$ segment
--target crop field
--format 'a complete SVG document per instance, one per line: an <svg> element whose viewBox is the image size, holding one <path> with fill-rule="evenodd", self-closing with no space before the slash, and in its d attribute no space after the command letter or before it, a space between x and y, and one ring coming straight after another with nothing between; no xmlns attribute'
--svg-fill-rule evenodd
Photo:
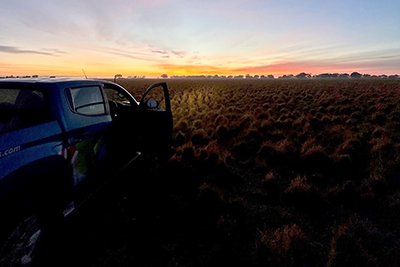
<svg viewBox="0 0 400 267"><path fill-rule="evenodd" d="M97 210L82 214L87 220L81 231L81 246L91 247L90 252L85 252L86 266L130 266L139 262L146 262L142 266L400 266L400 80L353 79L341 80L228 80L224 79L204 80L169 79L165 80L135 79L119 79L118 83L127 88L138 100L149 84L162 81L169 83L174 120L173 157L165 164L144 163L134 169L146 179L138 182L131 173L124 173L125 179L106 196L109 201ZM102 221L93 226L93 220ZM112 231L103 230L112 227Z"/></svg>

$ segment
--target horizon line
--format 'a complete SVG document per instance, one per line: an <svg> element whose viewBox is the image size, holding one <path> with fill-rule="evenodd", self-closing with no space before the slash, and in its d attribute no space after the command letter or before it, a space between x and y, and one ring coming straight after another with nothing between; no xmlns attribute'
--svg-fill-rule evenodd
<svg viewBox="0 0 400 267"><path fill-rule="evenodd" d="M256 74L252 75L248 74L227 75L209 74L197 74L181 75L173 74L169 75L164 73L157 76L151 75L148 76L144 75L132 75L124 76L120 74L110 75L87 75L88 77L84 75L70 75L66 74L40 75L0 75L0 79L13 78L56 78L54 77L63 78L76 78L80 77L84 79L98 79L102 78L107 79L113 79L117 77L119 79L177 79L181 78L184 79L192 78L203 79L277 79L281 78L294 79L308 79L319 78L334 79L367 78L400 78L400 74L378 74L380 75L365 73L356 72L348 73L341 73L335 72L333 73L325 72L317 74L313 74L305 72L302 72L296 75L292 74L283 74L278 76L271 74L264 74L260 75Z"/></svg>

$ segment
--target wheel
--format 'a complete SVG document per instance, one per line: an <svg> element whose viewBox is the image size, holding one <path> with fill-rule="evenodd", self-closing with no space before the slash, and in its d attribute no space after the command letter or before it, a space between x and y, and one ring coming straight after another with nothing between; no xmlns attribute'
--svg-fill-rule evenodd
<svg viewBox="0 0 400 267"><path fill-rule="evenodd" d="M36 215L30 215L32 216L27 216L16 225L6 239L5 243L1 251L0 256L0 266L17 266L30 267L37 260L40 246L43 235L42 229L38 219Z"/></svg>
<svg viewBox="0 0 400 267"><path fill-rule="evenodd" d="M0 224L0 266L22 266L26 267L41 266L52 266L41 264L44 261L48 262L58 257L63 238L62 229L65 219L63 212L67 202L67 195L69 187L63 183L64 179L63 175L65 172L60 168L53 171L49 172L38 178L29 176L28 170L24 169L12 177L29 177L24 180L31 181L19 187L4 201L0 207L0 211L2 220Z"/></svg>

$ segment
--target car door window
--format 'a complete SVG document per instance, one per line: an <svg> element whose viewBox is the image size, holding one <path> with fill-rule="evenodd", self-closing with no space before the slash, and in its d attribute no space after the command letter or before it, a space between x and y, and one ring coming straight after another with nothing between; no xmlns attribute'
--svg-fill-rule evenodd
<svg viewBox="0 0 400 267"><path fill-rule="evenodd" d="M71 107L73 111L81 115L93 116L94 115L102 115L106 113L106 110L103 96L100 87L96 86L92 86L90 87L74 88L70 90L71 102Z"/></svg>
<svg viewBox="0 0 400 267"><path fill-rule="evenodd" d="M130 100L125 96L124 95L113 88L108 87L104 87L105 92L109 101L115 101L129 104L130 102Z"/></svg>
<svg viewBox="0 0 400 267"><path fill-rule="evenodd" d="M48 108L48 104L44 92L35 89L25 88L0 88L0 133L12 131L27 127L29 127L49 121L50 115Z"/></svg>

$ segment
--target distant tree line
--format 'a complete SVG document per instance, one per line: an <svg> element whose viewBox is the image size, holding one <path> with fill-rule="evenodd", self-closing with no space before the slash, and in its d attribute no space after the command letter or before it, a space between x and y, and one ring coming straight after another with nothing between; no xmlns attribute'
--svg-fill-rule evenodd
<svg viewBox="0 0 400 267"><path fill-rule="evenodd" d="M31 75L17 76L10 75L8 76L1 76L0 79L9 78L36 78L40 77L38 75L34 75L30 76Z"/></svg>
<svg viewBox="0 0 400 267"><path fill-rule="evenodd" d="M399 79L400 77L398 74L392 75L386 75L384 74L380 75L362 74L358 72L354 72L350 74L346 73L325 73L314 75L312 75L309 73L302 72L296 75L290 74L277 77L277 79ZM159 77L165 79L169 78L174 79L276 79L274 75L271 74L267 75L255 75L253 76L249 74L243 75L183 75L174 75L170 76L164 73ZM1 78L38 78L38 75L15 76L12 75L8 76L0 77ZM146 78L146 76L127 76L127 79L142 79ZM115 81L120 78L124 77L120 74L115 74L114 79Z"/></svg>
<svg viewBox="0 0 400 267"><path fill-rule="evenodd" d="M378 75L362 74L358 72L354 72L350 74L346 73L325 73L314 75L307 73L303 72L296 75L291 74L287 75L283 75L276 78L281 79L399 79L400 77L399 75ZM163 74L159 77L163 78L180 79L275 79L275 75L255 75L253 76L249 74L243 75L228 75L230 76L222 75L220 76L216 74L214 75L176 75L168 76L167 74Z"/></svg>
<svg viewBox="0 0 400 267"><path fill-rule="evenodd" d="M354 72L349 75L348 73L324 73L316 75L312 75L303 72L295 76L292 75L291 79L292 78L298 78L302 79L306 78L321 79L349 79L347 78L356 79L369 79L373 78L390 79L396 79L400 78L400 76L396 74L397 75L389 75L389 76L384 74L382 75L378 75L362 74L358 72ZM285 75L281 77L279 78L286 78Z"/></svg>
<svg viewBox="0 0 400 267"><path fill-rule="evenodd" d="M273 79L275 78L274 75L258 75L252 76L248 74L246 75L220 75L222 76L216 75L174 75L169 78L174 79L179 79L183 78L194 79ZM164 76L161 76L161 78L168 78L168 76Z"/></svg>

